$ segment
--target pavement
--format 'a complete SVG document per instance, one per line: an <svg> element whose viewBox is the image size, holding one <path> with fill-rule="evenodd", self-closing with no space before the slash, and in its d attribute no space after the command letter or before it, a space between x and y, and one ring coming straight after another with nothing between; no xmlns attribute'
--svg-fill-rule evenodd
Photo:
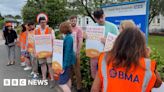
<svg viewBox="0 0 164 92"><path fill-rule="evenodd" d="M8 61L7 54L7 50L5 45L4 44L4 40L2 38L1 34L2 34L0 30L0 92L62 92L58 86L56 84L55 88L51 89L50 90L49 85L47 86L37 86L39 85L33 86L29 85L25 86L5 86L3 85L4 79L24 79L31 80L31 78L29 76L31 71L25 71L24 72L23 67L20 66L20 60L18 59L20 55L18 47L16 49L16 64L11 66L6 66L6 65Z"/></svg>

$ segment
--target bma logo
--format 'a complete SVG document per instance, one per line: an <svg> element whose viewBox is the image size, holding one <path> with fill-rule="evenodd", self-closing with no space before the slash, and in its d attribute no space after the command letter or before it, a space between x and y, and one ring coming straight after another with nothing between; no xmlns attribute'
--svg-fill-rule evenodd
<svg viewBox="0 0 164 92"><path fill-rule="evenodd" d="M139 83L139 79L138 75L128 74L124 72L120 71L117 71L112 68L112 69L109 70L109 77L114 78L116 78L130 81L135 83Z"/></svg>
<svg viewBox="0 0 164 92"><path fill-rule="evenodd" d="M111 78L115 78L117 75L117 71L116 71L113 69L112 69L108 72L110 72L110 76Z"/></svg>

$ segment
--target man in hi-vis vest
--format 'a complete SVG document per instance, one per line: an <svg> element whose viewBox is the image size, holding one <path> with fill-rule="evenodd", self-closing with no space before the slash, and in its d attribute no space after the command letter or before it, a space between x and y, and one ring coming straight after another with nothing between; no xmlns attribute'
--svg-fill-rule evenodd
<svg viewBox="0 0 164 92"><path fill-rule="evenodd" d="M54 87L54 83L53 72L51 65L52 67L52 56L50 57L39 59L38 57L39 64L41 64L42 78L44 81L46 78L47 70L47 68L50 74L51 79L50 82L50 88L53 88ZM39 25L40 25L35 31L35 35L45 35L50 34L52 35L51 39L52 37L52 42L55 37L54 34L54 30L47 25L47 22L45 17L40 17L38 23L39 21ZM47 67L48 64L48 69Z"/></svg>

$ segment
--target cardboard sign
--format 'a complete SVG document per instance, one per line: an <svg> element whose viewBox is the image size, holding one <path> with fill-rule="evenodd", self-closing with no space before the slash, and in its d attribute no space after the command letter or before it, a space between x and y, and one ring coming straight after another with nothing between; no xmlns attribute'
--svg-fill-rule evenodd
<svg viewBox="0 0 164 92"><path fill-rule="evenodd" d="M117 37L118 36L114 35L113 34L109 32L106 39L104 50L106 52L111 50L115 41Z"/></svg>
<svg viewBox="0 0 164 92"><path fill-rule="evenodd" d="M34 31L30 31L28 34L28 52L33 53L34 51Z"/></svg>
<svg viewBox="0 0 164 92"><path fill-rule="evenodd" d="M63 40L59 40L55 39L53 42L53 54L52 65L52 69L61 71L63 67Z"/></svg>
<svg viewBox="0 0 164 92"><path fill-rule="evenodd" d="M52 39L51 35L36 35L34 36L35 48L35 52L37 56L37 58L46 58L51 56L52 54Z"/></svg>
<svg viewBox="0 0 164 92"><path fill-rule="evenodd" d="M87 37L86 42L86 55L91 58L98 57L101 52L103 51L104 45L101 41L101 38L104 37L105 27L103 26L88 26L86 29L86 33Z"/></svg>

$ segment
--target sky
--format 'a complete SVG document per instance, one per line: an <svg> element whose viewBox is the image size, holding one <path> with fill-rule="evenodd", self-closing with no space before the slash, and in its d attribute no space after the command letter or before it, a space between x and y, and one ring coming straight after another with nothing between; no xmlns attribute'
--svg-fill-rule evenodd
<svg viewBox="0 0 164 92"><path fill-rule="evenodd" d="M10 14L14 16L17 15L21 15L21 10L22 8L25 4L27 0L0 0L0 12L3 16L6 15Z"/></svg>

